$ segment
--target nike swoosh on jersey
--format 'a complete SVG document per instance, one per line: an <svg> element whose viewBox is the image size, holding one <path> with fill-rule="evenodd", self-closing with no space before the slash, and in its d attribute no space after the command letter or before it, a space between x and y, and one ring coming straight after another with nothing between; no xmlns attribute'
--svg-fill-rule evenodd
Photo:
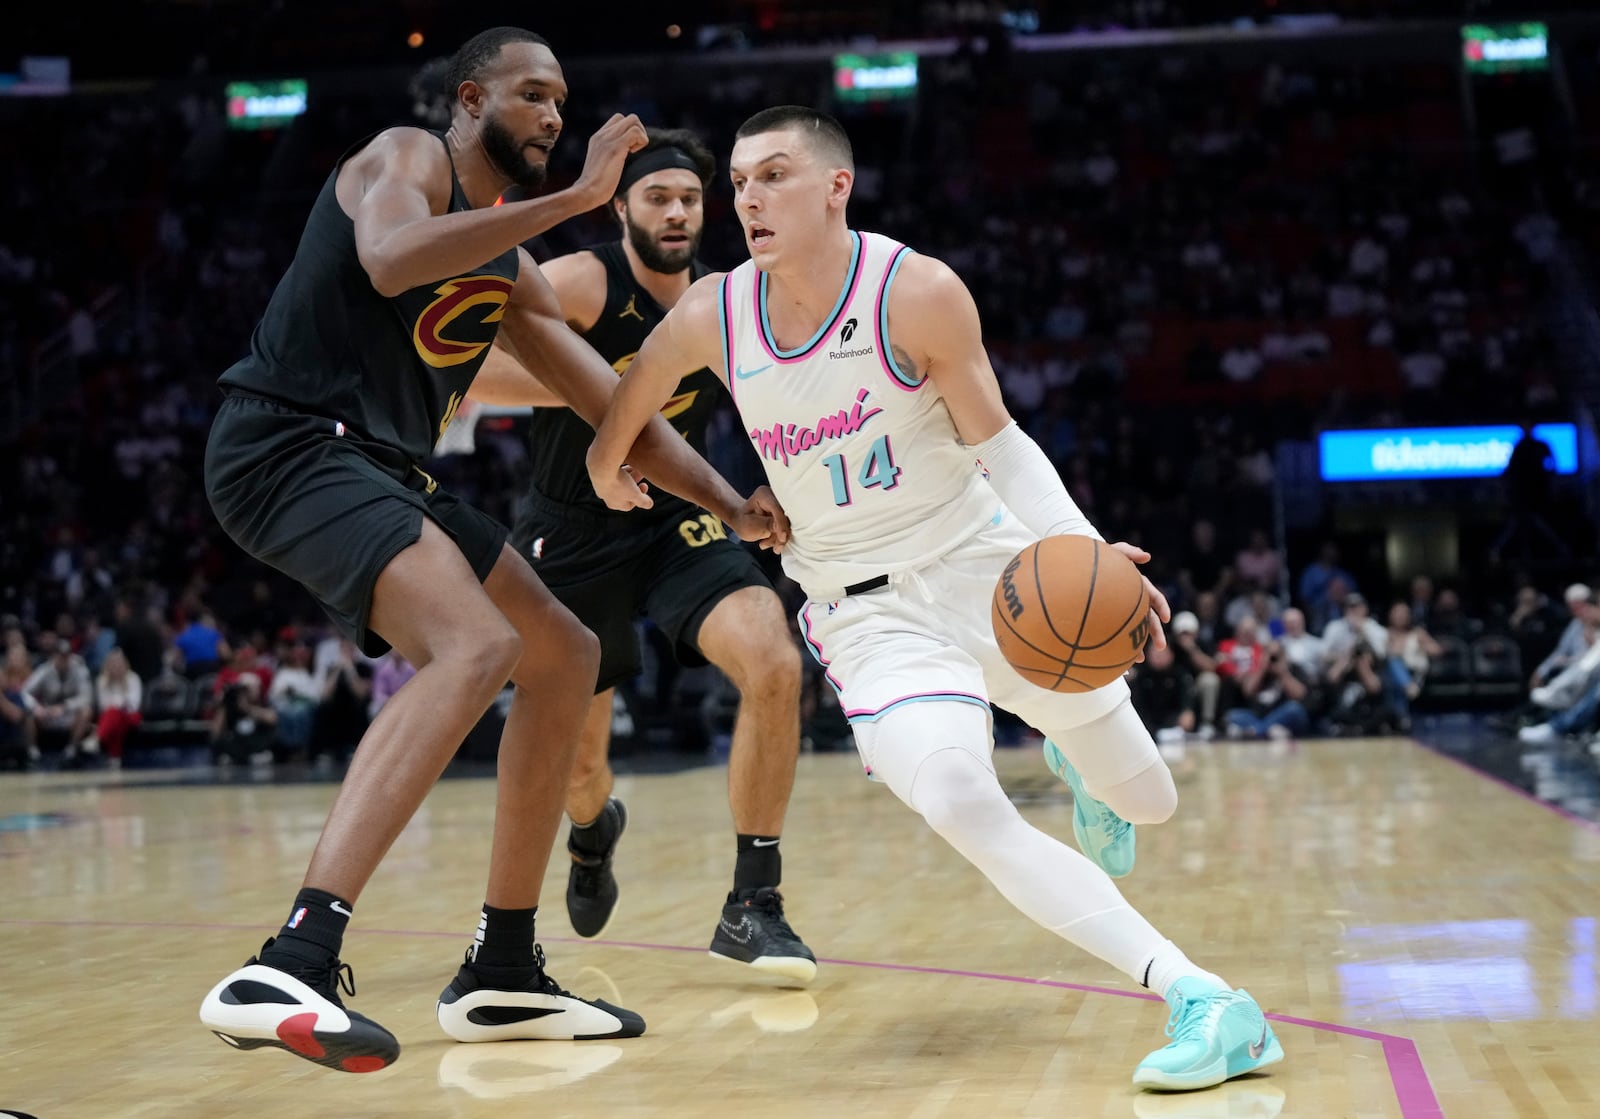
<svg viewBox="0 0 1600 1119"><path fill-rule="evenodd" d="M767 363L767 364L753 369L747 370L736 367L735 372L736 379L743 380L752 378L760 374L773 367L773 363Z"/></svg>

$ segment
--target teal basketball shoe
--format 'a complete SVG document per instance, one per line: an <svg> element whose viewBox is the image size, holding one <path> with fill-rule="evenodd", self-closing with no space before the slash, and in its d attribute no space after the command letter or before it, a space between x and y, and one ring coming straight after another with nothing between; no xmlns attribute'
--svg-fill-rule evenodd
<svg viewBox="0 0 1600 1119"><path fill-rule="evenodd" d="M1257 1002L1243 990L1228 991L1200 978L1178 979L1166 997L1172 1012L1165 1032L1173 1039L1168 1045L1149 1054L1137 1067L1132 1080L1136 1086L1171 1091L1183 1091L1210 1087L1281 1061L1285 1055Z"/></svg>
<svg viewBox="0 0 1600 1119"><path fill-rule="evenodd" d="M1085 790L1080 776L1056 744L1047 739L1044 744L1044 755L1048 768L1071 787L1074 798L1073 826L1078 845L1083 854L1114 878L1126 876L1133 868L1136 855L1136 837L1134 827Z"/></svg>

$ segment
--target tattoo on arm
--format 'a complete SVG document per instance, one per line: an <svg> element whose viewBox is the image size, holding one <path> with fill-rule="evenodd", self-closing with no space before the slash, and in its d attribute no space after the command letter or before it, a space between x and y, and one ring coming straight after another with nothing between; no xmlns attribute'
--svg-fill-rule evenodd
<svg viewBox="0 0 1600 1119"><path fill-rule="evenodd" d="M891 344L891 351L894 363L899 372L909 381L920 381L923 375L911 355L900 346Z"/></svg>

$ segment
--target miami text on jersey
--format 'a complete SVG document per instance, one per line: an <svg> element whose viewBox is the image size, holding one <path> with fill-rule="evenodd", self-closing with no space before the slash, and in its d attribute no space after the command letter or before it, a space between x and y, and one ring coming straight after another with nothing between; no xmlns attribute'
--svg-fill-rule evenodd
<svg viewBox="0 0 1600 1119"><path fill-rule="evenodd" d="M826 440L840 438L860 431L867 422L882 411L880 407L864 408L871 392L863 387L858 393L853 406L820 418L813 427L798 426L793 423L776 423L770 427L752 430L749 435L763 457L789 465L790 456L795 456L818 446Z"/></svg>

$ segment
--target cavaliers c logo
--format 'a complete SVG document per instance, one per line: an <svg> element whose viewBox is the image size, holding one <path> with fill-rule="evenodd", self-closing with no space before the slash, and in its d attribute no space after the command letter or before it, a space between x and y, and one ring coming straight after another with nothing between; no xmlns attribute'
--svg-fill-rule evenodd
<svg viewBox="0 0 1600 1119"><path fill-rule="evenodd" d="M513 280L493 275L472 275L446 281L435 289L436 297L418 316L413 332L414 345L421 359L433 368L446 368L474 360L491 342L462 342L446 337L445 330L463 313L476 306L491 305L479 319L482 324L498 323L503 316L505 305L514 286Z"/></svg>
<svg viewBox="0 0 1600 1119"><path fill-rule="evenodd" d="M678 393L671 397L661 410L663 417L670 421L687 411L694 403L698 395L698 390L691 390L684 393ZM624 355L613 362L613 369L620 376L624 375L637 355L637 351Z"/></svg>

